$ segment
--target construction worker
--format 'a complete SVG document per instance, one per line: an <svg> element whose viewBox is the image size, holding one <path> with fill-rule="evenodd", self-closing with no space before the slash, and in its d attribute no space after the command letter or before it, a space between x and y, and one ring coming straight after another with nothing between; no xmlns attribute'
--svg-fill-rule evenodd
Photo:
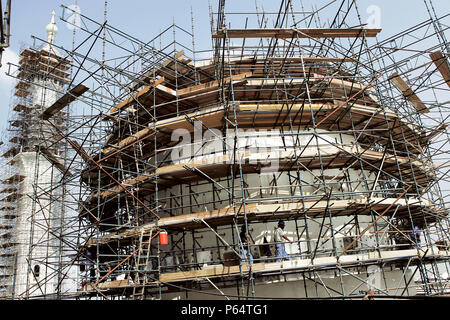
<svg viewBox="0 0 450 320"><path fill-rule="evenodd" d="M87 269L89 272L89 281L93 281L95 280L95 276L94 261L93 255L91 251L87 251L86 258L86 263Z"/></svg>
<svg viewBox="0 0 450 320"><path fill-rule="evenodd" d="M116 275L112 272L113 266L112 268L113 262L108 262L107 265L107 272L108 270L107 274L109 274L109 277L111 281L115 281L116 279Z"/></svg>
<svg viewBox="0 0 450 320"><path fill-rule="evenodd" d="M251 254L247 252L248 246L249 245L253 245L254 243L250 240L248 238L248 232L245 224L243 224L241 229L240 236L243 248L242 247L240 251L241 253L241 264L242 266L247 259L249 264L253 264L253 258Z"/></svg>
<svg viewBox="0 0 450 320"><path fill-rule="evenodd" d="M374 300L374 292L375 291L371 290L370 291L369 290L363 298L363 300Z"/></svg>
<svg viewBox="0 0 450 320"><path fill-rule="evenodd" d="M421 238L420 240L421 235L420 231L418 227L419 226L415 226L413 230L410 232L409 233L409 237L413 243L414 243L413 248L418 247L420 244Z"/></svg>
<svg viewBox="0 0 450 320"><path fill-rule="evenodd" d="M275 229L274 236L274 240L276 243L276 255L277 257L276 262L280 262L283 260L289 260L289 257L285 250L285 245L283 241L283 239L289 242L289 244L293 242L289 239L288 239L286 235L286 231L284 231L285 223L285 222L281 220L278 222L278 226Z"/></svg>
<svg viewBox="0 0 450 320"><path fill-rule="evenodd" d="M418 226L416 226L414 227L414 231L415 241L417 246L420 246L421 238L421 233Z"/></svg>

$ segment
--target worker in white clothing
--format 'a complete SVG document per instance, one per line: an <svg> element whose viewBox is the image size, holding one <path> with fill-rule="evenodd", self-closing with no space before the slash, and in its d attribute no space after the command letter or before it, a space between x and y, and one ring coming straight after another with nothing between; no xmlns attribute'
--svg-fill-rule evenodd
<svg viewBox="0 0 450 320"><path fill-rule="evenodd" d="M287 231L284 231L285 223L284 221L280 220L278 223L278 227L275 228L274 236L274 240L276 243L276 254L277 258L276 262L280 262L284 259L285 260L289 260L289 257L285 250L285 246L283 240L284 239L290 243L292 243L293 242L289 239L288 239L286 235Z"/></svg>

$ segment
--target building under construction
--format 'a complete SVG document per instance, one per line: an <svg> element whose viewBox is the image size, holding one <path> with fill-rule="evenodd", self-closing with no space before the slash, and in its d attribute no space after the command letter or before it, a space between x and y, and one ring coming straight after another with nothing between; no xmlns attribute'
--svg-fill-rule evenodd
<svg viewBox="0 0 450 320"><path fill-rule="evenodd" d="M187 299L360 298L369 292L382 299L449 294L449 222L448 211L449 147L448 118L450 78L449 50L447 38L449 13L438 15L430 0L421 4L430 18L382 40L381 30L364 22L355 0L330 0L310 7L300 1L280 0L276 11L269 12L256 7L254 13L227 12L224 0L210 7L212 50L196 49L194 15L190 31L173 23L154 37L142 41L114 27L105 21L97 21L80 14L72 51L58 45L54 18L47 28L48 40L34 37L35 45L22 51L19 65L10 64L8 74L18 79L10 117L9 134L2 153L8 165L2 180L0 291L6 299ZM62 6L61 21L73 25L73 9ZM285 223L285 239L276 238L281 220Z"/></svg>

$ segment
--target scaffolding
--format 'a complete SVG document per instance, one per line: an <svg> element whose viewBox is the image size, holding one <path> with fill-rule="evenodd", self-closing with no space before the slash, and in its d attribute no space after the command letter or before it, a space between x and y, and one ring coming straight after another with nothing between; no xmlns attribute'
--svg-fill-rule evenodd
<svg viewBox="0 0 450 320"><path fill-rule="evenodd" d="M10 32L11 10L11 0L7 0L5 4L5 9L3 12L3 6L1 0L0 3L0 68L1 66L1 60L3 53L4 50L9 47L10 43Z"/></svg>
<svg viewBox="0 0 450 320"><path fill-rule="evenodd" d="M1 169L9 176L2 181L2 201L3 220L9 219L9 223L1 224L7 231L3 236L2 248L6 249L2 253L4 265L7 271L1 296L29 298L37 293L42 296L54 291L55 274L59 274L60 262L55 256L65 247L64 242L60 241L60 230L64 228L63 223L64 212L61 185L58 178L65 155L65 146L52 132L53 125L66 133L65 120L68 114L64 111L55 112L52 126L42 120L42 113L69 81L69 60L61 57L50 44L32 48L22 48L19 55L20 59L14 73L17 80L14 90L6 138L8 139L1 156L7 161Z"/></svg>
<svg viewBox="0 0 450 320"><path fill-rule="evenodd" d="M39 69L20 63L18 71L8 73L18 79L15 95L22 100L12 109L24 117L10 119L11 127L31 129L25 122L27 112L36 111L41 134L33 145L37 163L51 163L46 169L58 172L48 185L39 183L39 169L34 176L30 220L56 248L51 257L36 257L30 249L27 272L33 275L35 262L46 258L45 271L58 276L54 291L41 290L50 277L29 280L25 292L5 293L14 298L144 299L239 299L314 298L361 299L370 289L380 299L449 294L449 264L448 171L449 135L447 130L450 77L448 42L445 37L449 15L437 16L431 1L423 1L430 18L384 40L379 39L380 28L366 28L355 0L329 1L309 12L290 0L280 0L278 11L268 12L257 7L254 13L225 12L225 0L219 0L216 12L210 7L212 50L196 50L193 12L191 31L173 23L150 40L144 42L108 24L106 20L99 22L79 13L78 35L84 40L69 50L50 42L60 54L39 64L47 67ZM50 86L48 80L39 83L56 96L41 109L29 105L27 91L37 83L23 77L35 73L56 77L64 86ZM18 175L5 180L3 212L12 211ZM8 159L20 153L30 139L21 133L10 140L14 147L2 146ZM288 241L281 246L275 236L279 220L285 221ZM62 209L55 225L45 222L51 205ZM72 9L62 5L62 21L71 24ZM23 59L41 54L42 50L25 49ZM34 36L35 41L49 46L49 42ZM48 248L48 240L35 243ZM288 259L280 257L285 249ZM51 199L41 204L43 196ZM6 265L14 266L12 257Z"/></svg>

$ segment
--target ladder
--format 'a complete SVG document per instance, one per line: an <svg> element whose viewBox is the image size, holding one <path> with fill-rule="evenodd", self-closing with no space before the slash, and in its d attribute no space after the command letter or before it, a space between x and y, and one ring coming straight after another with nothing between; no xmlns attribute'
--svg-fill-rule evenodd
<svg viewBox="0 0 450 320"><path fill-rule="evenodd" d="M151 249L151 242L153 233L153 229L151 229L148 235L148 241L145 234L146 232L143 228L140 233L139 244L139 250L137 254L136 260L136 266L135 270L136 272L134 281L135 285L133 289L133 293L132 298L136 300L145 300L145 286L149 281L149 279L151 283L153 277L149 276L149 273L154 273L159 271L157 270L153 270L152 266L152 262L151 258L155 257L150 255Z"/></svg>

